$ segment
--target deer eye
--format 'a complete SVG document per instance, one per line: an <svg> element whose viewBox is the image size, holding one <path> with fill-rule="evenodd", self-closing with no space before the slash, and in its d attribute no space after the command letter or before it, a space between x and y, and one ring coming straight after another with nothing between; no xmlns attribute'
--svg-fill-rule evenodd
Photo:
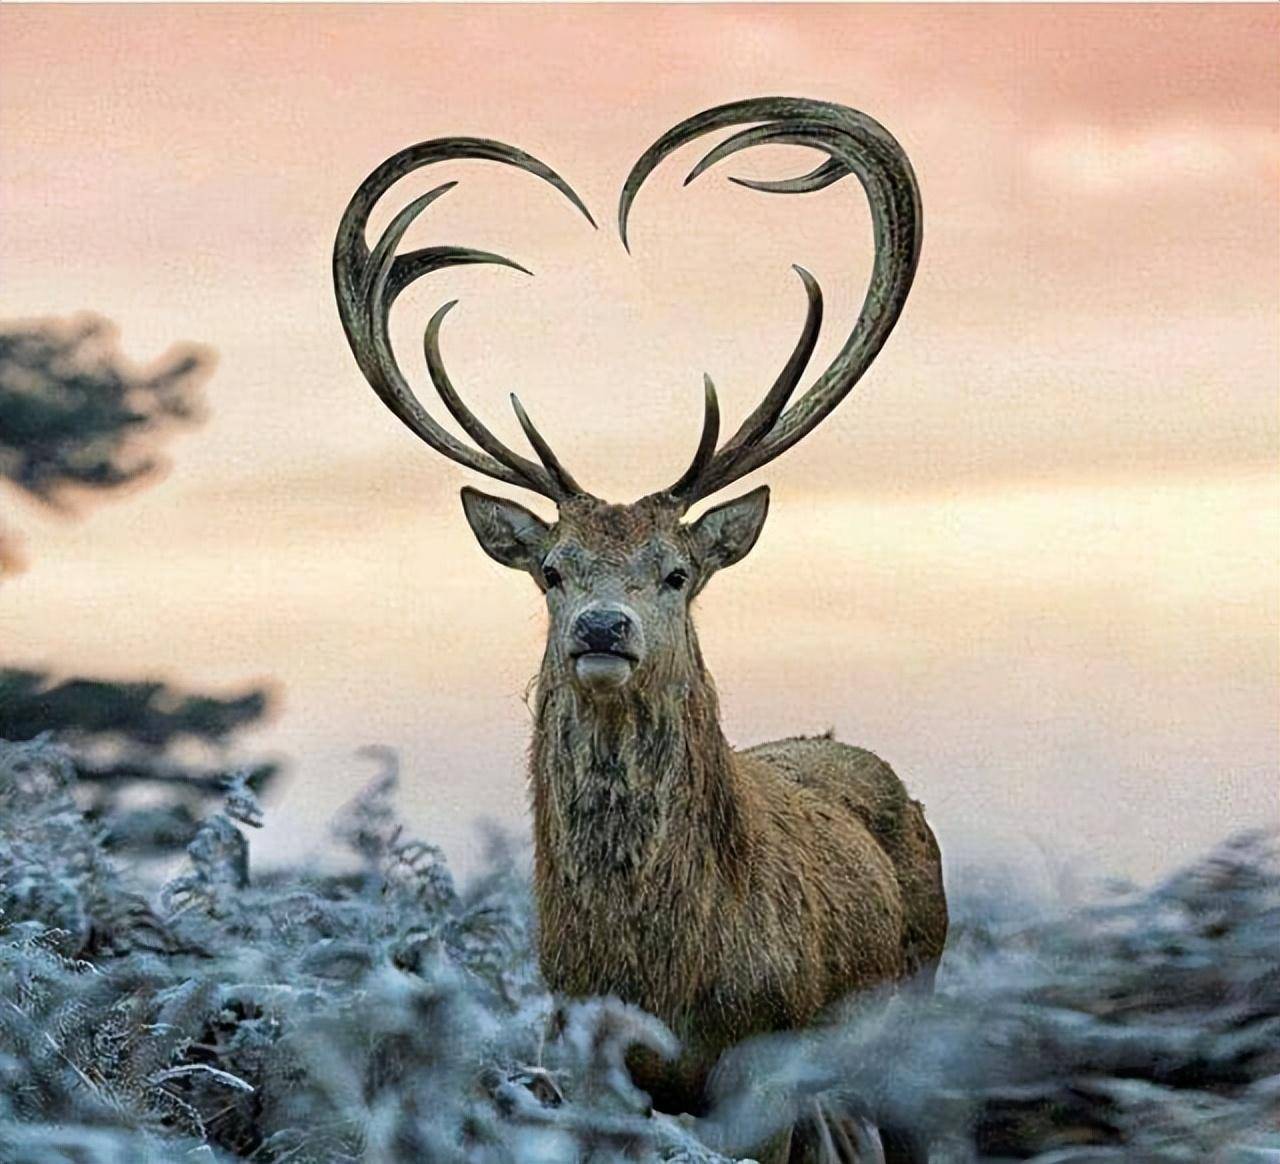
<svg viewBox="0 0 1280 1164"><path fill-rule="evenodd" d="M562 582L562 576L553 566L544 565L542 568L543 578L548 589L558 588Z"/></svg>
<svg viewBox="0 0 1280 1164"><path fill-rule="evenodd" d="M689 578L687 572L681 569L676 569L669 573L664 580L663 585L669 589L678 591L683 588Z"/></svg>

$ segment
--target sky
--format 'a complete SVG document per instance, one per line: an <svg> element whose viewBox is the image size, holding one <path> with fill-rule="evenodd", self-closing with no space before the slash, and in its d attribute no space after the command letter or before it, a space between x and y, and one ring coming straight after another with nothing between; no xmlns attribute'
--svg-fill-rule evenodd
<svg viewBox="0 0 1280 1164"><path fill-rule="evenodd" d="M729 184L727 173L789 177L813 159L777 146L680 187L699 146L663 165L635 204L628 257L612 228L621 181L640 151L679 119L722 101L772 93L838 100L878 118L905 146L921 182L925 240L914 292L888 345L852 396L804 442L739 487L770 483L773 509L758 547L699 597L697 623L732 742L827 730L884 756L925 804L951 869L1006 860L1041 875L1156 875L1240 828L1277 820L1280 498L1280 76L1274 64L1280 13L1273 5L57 6L0 7L0 317L66 316L89 309L115 322L124 351L143 364L181 340L216 349L206 423L172 440L164 479L65 520L0 494L0 514L23 533L28 569L0 586L0 646L6 663L231 691L269 681L279 710L241 749L290 760L258 848L267 860L321 851L328 817L377 771L360 747L386 744L401 755L404 816L465 869L475 863L482 817L526 835L527 686L539 663L545 621L534 585L483 556L461 517L460 486L495 487L431 452L389 415L358 374L337 321L329 270L333 231L352 191L380 160L413 141L454 134L494 137L526 148L566 175L602 224L595 232L540 182L476 161L403 181L373 219L375 231L415 192L458 178L408 239L491 248L525 263L536 277L474 267L427 279L398 306L394 333L412 382L425 386L416 337L436 305L459 298L441 341L455 385L512 445L520 438L504 402L514 388L580 481L601 495L627 501L674 479L697 443L703 372L714 377L729 424L753 408L795 343L804 309L792 262L810 268L826 291L827 324L814 369L835 353L855 319L870 264L869 214L852 181L806 197L772 198Z"/></svg>

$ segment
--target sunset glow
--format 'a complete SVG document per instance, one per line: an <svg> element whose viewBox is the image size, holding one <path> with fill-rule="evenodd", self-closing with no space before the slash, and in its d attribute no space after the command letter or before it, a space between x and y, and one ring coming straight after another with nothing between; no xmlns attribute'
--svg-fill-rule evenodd
<svg viewBox="0 0 1280 1164"><path fill-rule="evenodd" d="M346 199L378 161L410 142L448 133L496 137L528 149L565 174L597 216L595 232L532 178L475 162L406 181L398 198L459 177L410 238L495 249L537 273L466 269L416 287L396 313L401 361L421 385L420 328L438 304L459 297L442 337L454 383L514 446L519 436L505 397L515 387L581 481L604 495L628 500L674 477L696 443L703 371L714 376L730 426L753 407L791 348L804 310L793 261L819 277L829 309L815 368L835 353L855 318L871 257L867 209L853 182L800 198L769 198L725 181L730 173L789 177L813 159L785 149L735 160L682 189L692 155L663 166L635 205L629 258L612 226L620 182L640 150L682 117L728 99L779 91L845 102L871 113L901 140L919 173L925 210L924 258L902 322L861 386L818 431L766 471L774 505L758 549L702 598L698 627L735 743L824 729L881 753L926 803L948 860L1041 853L1147 877L1239 828L1277 818L1280 297L1280 17L1272 6L957 6L25 6L0 8L0 314L22 318L92 310L119 324L123 350L144 361L181 339L217 350L206 423L172 442L166 479L69 522L0 495L0 513L23 534L30 568L0 587L0 635L6 663L231 688L266 678L279 685L282 713L250 742L293 761L264 844L280 854L312 846L328 814L371 774L356 747L386 743L403 755L405 814L465 865L480 815L524 831L525 686L536 670L544 631L536 589L476 549L456 497L469 475L418 444L375 399L350 358L332 302L328 251Z"/></svg>

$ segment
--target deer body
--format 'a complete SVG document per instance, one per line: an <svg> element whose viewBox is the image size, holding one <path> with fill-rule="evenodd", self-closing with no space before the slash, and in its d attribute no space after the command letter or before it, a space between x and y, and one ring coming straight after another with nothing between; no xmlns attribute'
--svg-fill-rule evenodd
<svg viewBox="0 0 1280 1164"><path fill-rule="evenodd" d="M782 740L739 753L728 748L715 721L683 723L672 766L646 769L642 762L621 775L609 760L585 771L556 745L556 713L539 711L532 770L541 969L550 987L570 998L614 994L663 1018L682 1041L683 1055L674 1065L640 1057L632 1068L638 1083L662 1110L700 1112L705 1079L723 1050L756 1033L807 1026L827 1006L854 991L912 975L940 958L947 925L938 850L920 809L888 766L868 752L825 738ZM583 795L583 782L608 780L613 790L606 797Z"/></svg>
<svg viewBox="0 0 1280 1164"><path fill-rule="evenodd" d="M456 463L555 501L558 517L551 523L511 500L462 489L464 512L483 550L498 563L528 573L546 599L550 630L539 677L531 769L541 967L550 986L569 996L614 994L665 1019L684 1043L677 1064L635 1061L637 1079L663 1108L697 1111L707 1074L723 1049L754 1033L803 1026L850 992L916 975L929 979L945 940L947 915L936 843L917 804L888 766L870 753L823 738L795 738L735 752L721 732L715 692L692 623L692 602L716 572L740 561L753 548L767 516L769 493L763 486L686 522L689 509L791 448L827 417L871 365L902 310L914 276L921 238L918 188L903 149L877 121L841 105L790 98L761 98L721 106L681 122L642 154L623 186L618 225L625 244L630 207L648 174L671 152L709 131L745 125L712 149L689 177L739 151L766 144L812 146L825 160L805 176L779 181L739 180L742 185L779 194L803 194L855 175L867 194L876 245L870 285L854 330L813 386L789 404L817 342L824 307L816 280L800 267L808 311L794 352L759 404L722 444L717 394L707 378L703 430L691 464L676 482L629 505L611 505L581 488L513 396L511 402L537 462L510 450L464 403L445 372L438 335L451 303L437 311L426 328L424 350L431 383L471 446L438 423L414 396L392 351L388 315L399 292L425 273L468 263L517 264L470 248L437 246L396 253L411 223L453 183L422 194L394 217L372 249L364 236L370 211L401 176L434 162L468 158L499 162L537 176L591 217L563 178L514 146L473 138L445 138L409 146L377 167L356 192L339 226L333 262L339 313L359 366L382 401L421 440ZM921 1159L907 1135L902 1152L886 1146L888 1161Z"/></svg>
<svg viewBox="0 0 1280 1164"><path fill-rule="evenodd" d="M633 1074L663 1110L699 1111L705 1078L722 1051L752 1034L807 1025L825 1007L853 991L927 970L940 956L947 926L938 850L921 812L890 768L871 753L823 737L783 740L736 752L721 733L716 693L690 626L688 652L608 698L587 694L564 680L558 651L548 650L538 687L531 761L540 964L549 986L569 997L613 994L662 1018L681 1039L685 1051L674 1065L639 1058ZM596 524L610 523L609 506L591 515ZM596 546L609 536L595 529Z"/></svg>

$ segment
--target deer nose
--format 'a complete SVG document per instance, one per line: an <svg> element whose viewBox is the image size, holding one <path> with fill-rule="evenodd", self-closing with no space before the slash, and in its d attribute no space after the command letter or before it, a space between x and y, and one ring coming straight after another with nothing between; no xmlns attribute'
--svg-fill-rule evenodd
<svg viewBox="0 0 1280 1164"><path fill-rule="evenodd" d="M628 654L634 628L633 620L623 611L615 608L597 607L585 611L578 616L573 627L574 638L584 651Z"/></svg>

